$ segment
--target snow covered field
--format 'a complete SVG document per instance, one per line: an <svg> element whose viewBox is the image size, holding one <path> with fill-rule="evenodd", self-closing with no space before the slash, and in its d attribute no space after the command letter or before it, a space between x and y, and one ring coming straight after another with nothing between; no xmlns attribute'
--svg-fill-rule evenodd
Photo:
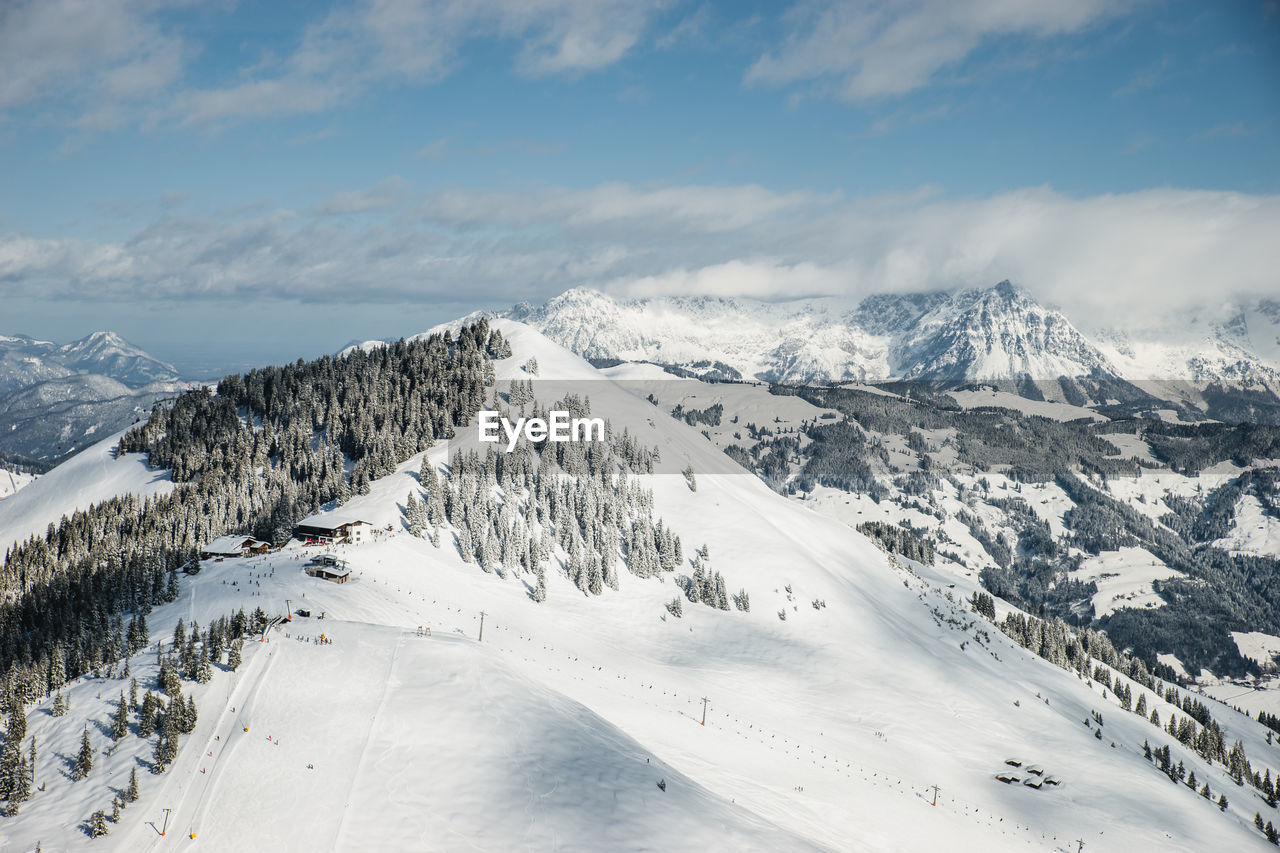
<svg viewBox="0 0 1280 853"><path fill-rule="evenodd" d="M0 500L13 496L17 491L37 479L36 475L12 471L0 467Z"/></svg>
<svg viewBox="0 0 1280 853"><path fill-rule="evenodd" d="M1260 632L1232 632L1232 636L1242 656L1255 660L1260 664L1273 664L1276 656L1280 656L1280 637L1275 636Z"/></svg>
<svg viewBox="0 0 1280 853"><path fill-rule="evenodd" d="M1152 588L1152 582L1179 576L1179 572L1170 568L1144 548L1127 547L1089 557L1082 562L1080 569L1072 573L1072 578L1083 582L1096 581L1099 590L1093 597L1094 614L1100 618L1121 608L1163 607L1164 601Z"/></svg>
<svg viewBox="0 0 1280 853"><path fill-rule="evenodd" d="M1107 421L1106 417L1091 409L1060 402L1031 400L1009 392L991 389L952 391L947 393L963 408L998 407L1061 421L1069 421L1083 418L1098 421Z"/></svg>
<svg viewBox="0 0 1280 853"><path fill-rule="evenodd" d="M1227 536L1214 542L1215 546L1232 552L1250 554L1280 554L1280 519L1266 513L1257 497L1247 494L1237 503L1232 528Z"/></svg>
<svg viewBox="0 0 1280 853"><path fill-rule="evenodd" d="M1224 774L1175 741L1171 752L1232 803L1226 813L1163 776L1142 758L1142 742L1164 743L1163 731L1117 707L1114 695L1028 653L970 612L957 589L886 555L846 525L778 495L751 476L716 474L725 458L691 427L663 416L643 438L662 447L664 472L639 478L654 494L655 512L682 536L686 556L704 542L730 588L750 592L750 613L688 604L678 620L663 608L677 591L669 576L643 579L622 572L619 590L588 598L556 571L548 571L546 602L530 601L531 577L491 574L406 532L399 513L422 460L413 458L342 509L393 531L336 551L354 570L342 586L306 576L301 567L318 550L296 543L267 556L207 562L174 602L148 616L154 638L168 638L179 617L204 623L238 609L311 610L247 649L243 668L193 688L201 720L168 773L154 777L136 762L150 747L131 734L87 781L61 776L87 718L96 747L108 742L99 730L124 682L89 679L71 689L72 715L52 719L45 700L28 714L43 752L37 775L52 782L1 827L11 850L45 849L372 850L410 849L541 850L1076 850L1078 838L1092 851L1266 849L1250 822L1257 805ZM499 364L499 389L529 355L536 355L543 376L594 381L592 408L637 424L652 405L603 381L589 366L521 326L502 321L517 356ZM144 791L106 840L90 841L79 825L121 785L137 765ZM59 487L69 503L137 475L133 459L109 460ZM1242 739L1256 767L1280 768L1257 723L1214 706L1229 740ZM1064 784L1039 790L994 780L1008 757L1043 766ZM134 670L146 681L154 651L136 655ZM174 809L165 839L153 827L165 808ZM1173 709L1149 692L1146 702L1166 719ZM679 473L686 464L698 471L696 492ZM1100 740L1089 722L1092 710L1106 718ZM448 447L428 451L442 465Z"/></svg>

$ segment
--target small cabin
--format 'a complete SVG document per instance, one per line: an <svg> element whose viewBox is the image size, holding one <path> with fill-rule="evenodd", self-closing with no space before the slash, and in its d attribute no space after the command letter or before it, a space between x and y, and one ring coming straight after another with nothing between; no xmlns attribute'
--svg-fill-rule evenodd
<svg viewBox="0 0 1280 853"><path fill-rule="evenodd" d="M310 576L326 580L340 584L345 583L349 580L350 574L350 570L346 568L338 568L319 566L306 568L306 573Z"/></svg>
<svg viewBox="0 0 1280 853"><path fill-rule="evenodd" d="M270 550L270 543L258 540L251 537L240 535L225 535L214 540L200 550L200 557L204 559L247 556L251 554L263 554Z"/></svg>
<svg viewBox="0 0 1280 853"><path fill-rule="evenodd" d="M345 583L349 580L351 572L345 561L339 559L329 554L324 554L312 559L304 568L305 573L309 576L326 580L336 583Z"/></svg>

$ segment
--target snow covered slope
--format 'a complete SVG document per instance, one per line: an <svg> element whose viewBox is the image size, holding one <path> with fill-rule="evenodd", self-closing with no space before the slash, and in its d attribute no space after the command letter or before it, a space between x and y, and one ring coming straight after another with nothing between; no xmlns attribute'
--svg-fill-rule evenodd
<svg viewBox="0 0 1280 853"><path fill-rule="evenodd" d="M142 454L129 454L117 460L115 450L123 431L104 438L93 446L41 476L17 493L0 502L0 553L15 542L24 540L34 534L43 534L50 524L56 524L63 516L119 495L134 494L143 497L168 491L173 485L167 471L149 469Z"/></svg>
<svg viewBox="0 0 1280 853"><path fill-rule="evenodd" d="M268 556L212 562L183 586L182 598L148 616L154 637L168 638L178 617L205 623L238 607L312 611L249 649L244 667L194 689L202 721L167 774L143 778L143 793L105 842L92 842L76 827L120 785L142 742L131 736L97 775L76 783L59 775L86 719L104 720L124 681L86 680L72 691L73 716L51 718L43 702L28 717L44 751L38 776L52 783L4 827L15 848L165 849L152 826L168 807L183 846L207 849L468 849L1075 850L1079 838L1092 850L1266 849L1250 822L1257 805L1225 775L1174 741L1172 752L1232 805L1225 812L1159 773L1142 756L1143 741L1164 742L1163 731L1117 707L1114 694L1025 652L968 610L961 600L973 588L892 559L850 528L777 495L748 473L721 473L724 456L693 427L657 414L653 406L525 326L499 321L516 354L497 364L499 390L534 356L549 393L589 386L593 410L637 429L643 442L661 447L664 472L638 477L654 494L655 513L680 533L687 553L703 543L730 587L750 592L750 612L687 604L678 620L663 607L677 592L668 575L644 579L623 572L618 590L586 597L557 571L549 571L547 601L532 602L529 576L486 574L451 548L409 536L400 517L405 496L416 488L421 457L412 458L342 510L393 528L367 544L336 549L354 570L349 583L337 585L303 575L303 561L316 551L296 544ZM1277 768L1257 723L1214 705L1230 740L1241 738L1257 767ZM996 781L1008 758L1042 767L1063 784L1038 789ZM132 664L142 681L152 677L154 652L142 652ZM1164 719L1175 711L1152 693L1135 688ZM441 466L450 448L442 445L426 453ZM696 492L679 472L688 464L697 474Z"/></svg>
<svg viewBox="0 0 1280 853"><path fill-rule="evenodd" d="M20 489L34 481L38 475L13 470L0 466L0 499L10 497Z"/></svg>

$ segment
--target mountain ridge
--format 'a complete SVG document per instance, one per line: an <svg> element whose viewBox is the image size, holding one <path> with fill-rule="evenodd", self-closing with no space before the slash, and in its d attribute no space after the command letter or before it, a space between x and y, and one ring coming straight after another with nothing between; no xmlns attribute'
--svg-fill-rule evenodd
<svg viewBox="0 0 1280 853"><path fill-rule="evenodd" d="M1026 396L1103 406L1127 403L1152 408L1160 400L1203 409L1202 389L1210 385L1243 386L1280 405L1280 304L1262 302L1239 310L1226 320L1196 319L1160 335L1119 330L1085 331L1060 310L1042 305L1024 289L1006 280L992 286L902 294L874 294L864 298L822 297L770 302L743 298L683 297L616 298L592 289L574 288L538 306L525 302L495 314L530 325L586 359L647 361L704 375L708 364L732 368L718 376L801 385L909 380L957 387L974 383L997 383ZM1197 387L1169 388L1171 381ZM1152 391L1146 384L1165 383Z"/></svg>

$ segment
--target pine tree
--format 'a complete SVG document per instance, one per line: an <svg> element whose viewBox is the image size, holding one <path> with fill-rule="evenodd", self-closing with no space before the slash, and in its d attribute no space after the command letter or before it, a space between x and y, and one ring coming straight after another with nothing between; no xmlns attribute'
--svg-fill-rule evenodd
<svg viewBox="0 0 1280 853"><path fill-rule="evenodd" d="M234 673L242 663L242 653L243 641L238 639L232 643L228 655L228 666Z"/></svg>
<svg viewBox="0 0 1280 853"><path fill-rule="evenodd" d="M76 773L78 778L82 778L87 777L93 768L94 762L94 751L89 738L88 729L86 723L82 735L82 741L76 763Z"/></svg>
<svg viewBox="0 0 1280 853"><path fill-rule="evenodd" d="M426 531L427 521L425 508L414 493L409 492L406 503L405 516L409 532L412 536L422 537Z"/></svg>
<svg viewBox="0 0 1280 853"><path fill-rule="evenodd" d="M51 712L53 717L60 717L66 714L67 710L67 705L62 693L58 692L55 698Z"/></svg>
<svg viewBox="0 0 1280 853"><path fill-rule="evenodd" d="M65 661L65 655L61 642L55 645L51 659L50 668L49 689L59 689L66 683L67 679Z"/></svg>
<svg viewBox="0 0 1280 853"><path fill-rule="evenodd" d="M128 732L128 708L123 691L121 692L117 708L113 717L112 735L114 740L119 740L125 737Z"/></svg>
<svg viewBox="0 0 1280 853"><path fill-rule="evenodd" d="M199 683L203 684L207 683L212 679L213 671L209 653L209 643L207 642L202 646L195 673L195 680Z"/></svg>
<svg viewBox="0 0 1280 853"><path fill-rule="evenodd" d="M184 734L188 734L194 731L198 720L197 707L193 696L189 696L184 706L180 697L176 700L179 704L179 709L181 714L180 721L180 729Z"/></svg>
<svg viewBox="0 0 1280 853"><path fill-rule="evenodd" d="M139 797L139 790L136 770L136 766L131 769L130 779L124 795L127 802L136 802Z"/></svg>
<svg viewBox="0 0 1280 853"><path fill-rule="evenodd" d="M0 798L11 797L16 786L16 780L22 774L23 758L21 751L22 742L26 732L25 712L21 702L15 696L10 698L9 717L7 723L4 747L0 757Z"/></svg>
<svg viewBox="0 0 1280 853"><path fill-rule="evenodd" d="M547 596L545 571L541 565L538 565L536 572L537 579L535 588L531 598L536 602L541 602L545 601Z"/></svg>
<svg viewBox="0 0 1280 853"><path fill-rule="evenodd" d="M147 690L141 703L138 715L138 736L142 738L148 738L155 730L157 722L157 713L159 701L151 691Z"/></svg>
<svg viewBox="0 0 1280 853"><path fill-rule="evenodd" d="M105 812L101 808L92 814L89 824L89 830L91 837L96 838L107 835L109 831Z"/></svg>
<svg viewBox="0 0 1280 853"><path fill-rule="evenodd" d="M20 804L30 799L32 794L32 779L33 769L25 759L20 759L15 771L11 788L8 794L8 812L11 816L17 814Z"/></svg>
<svg viewBox="0 0 1280 853"><path fill-rule="evenodd" d="M112 809L110 819L112 823L118 823L121 816L121 805L119 797L113 797L112 804Z"/></svg>

